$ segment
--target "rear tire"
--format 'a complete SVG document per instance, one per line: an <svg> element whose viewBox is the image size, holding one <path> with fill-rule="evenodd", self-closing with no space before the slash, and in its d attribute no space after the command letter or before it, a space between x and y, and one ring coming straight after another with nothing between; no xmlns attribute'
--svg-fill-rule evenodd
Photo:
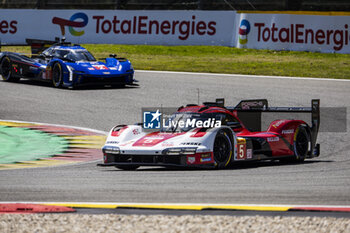
<svg viewBox="0 0 350 233"><path fill-rule="evenodd" d="M296 130L295 134L294 135L294 141L293 145L294 153L293 161L298 162L303 162L305 159L309 150L310 138L310 137L307 130L305 126L299 126Z"/></svg>
<svg viewBox="0 0 350 233"><path fill-rule="evenodd" d="M220 130L217 134L214 142L214 146L213 150L215 163L217 168L222 169L220 168L224 168L230 163L232 155L232 144L231 140L229 136L224 130Z"/></svg>
<svg viewBox="0 0 350 233"><path fill-rule="evenodd" d="M291 157L280 159L280 162L285 163L300 163L304 161L306 157L309 150L309 144L311 141L310 136L306 127L304 126L299 126L296 130L294 136L293 147L294 155Z"/></svg>
<svg viewBox="0 0 350 233"><path fill-rule="evenodd" d="M21 79L17 77L13 77L12 72L12 63L9 57L4 57L1 62L0 67L1 65L1 75L3 80L5 81L12 82L16 82L20 80Z"/></svg>
<svg viewBox="0 0 350 233"><path fill-rule="evenodd" d="M63 79L62 67L61 67L60 63L55 63L53 67L52 76L52 82L54 87L58 88L62 87Z"/></svg>
<svg viewBox="0 0 350 233"><path fill-rule="evenodd" d="M117 165L119 166L114 166L117 168L123 170L127 170L132 171L130 170L135 170L141 166L133 165Z"/></svg>

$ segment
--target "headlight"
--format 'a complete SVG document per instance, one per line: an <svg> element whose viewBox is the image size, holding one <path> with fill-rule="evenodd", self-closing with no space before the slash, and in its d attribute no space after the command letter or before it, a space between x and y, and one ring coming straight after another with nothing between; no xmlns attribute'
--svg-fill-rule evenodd
<svg viewBox="0 0 350 233"><path fill-rule="evenodd" d="M111 154L120 154L120 149L117 147L104 147L103 150L104 153Z"/></svg>
<svg viewBox="0 0 350 233"><path fill-rule="evenodd" d="M186 155L195 154L197 148L170 148L165 150L164 149L163 154L170 155Z"/></svg>

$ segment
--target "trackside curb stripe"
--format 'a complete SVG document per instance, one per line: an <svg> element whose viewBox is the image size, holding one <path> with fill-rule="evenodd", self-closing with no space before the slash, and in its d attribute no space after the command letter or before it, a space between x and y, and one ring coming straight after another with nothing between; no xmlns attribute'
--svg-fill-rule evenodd
<svg viewBox="0 0 350 233"><path fill-rule="evenodd" d="M47 205L62 206L74 208L93 208L110 209L115 209L119 206L118 205L108 204L89 204L71 203L43 203L43 205Z"/></svg>
<svg viewBox="0 0 350 233"><path fill-rule="evenodd" d="M15 203L30 204L39 204L52 206L62 206L74 208L92 208L109 209L126 208L149 209L179 210L207 210L211 209L224 210L240 210L263 211L316 211L339 212L350 212L350 205L284 205L262 204L208 204L186 203L181 203L177 204L171 203L104 203L94 202L90 203L78 202L17 202ZM14 203L12 202L0 202L1 204Z"/></svg>
<svg viewBox="0 0 350 233"><path fill-rule="evenodd" d="M266 206L257 206L223 205L186 205L156 204L118 204L114 205L104 204L79 204L69 203L71 204L63 203L54 203L45 205L49 205L62 206L68 207L75 208L103 208L110 209L125 208L148 209L156 209L179 210L197 210L197 211L209 209L235 210L243 210L266 211L288 211L291 207Z"/></svg>
<svg viewBox="0 0 350 233"><path fill-rule="evenodd" d="M53 153L52 156L44 155L35 160L34 159L26 161L19 159L12 163L0 163L0 170L2 170L48 167L69 165L88 162L99 161L102 157L102 153L100 157L99 152L105 141L107 132L86 128L63 125L44 123L9 120L4 120L0 119L0 126L27 128L31 130L44 132L49 135L52 134L67 140L67 148L58 153Z"/></svg>

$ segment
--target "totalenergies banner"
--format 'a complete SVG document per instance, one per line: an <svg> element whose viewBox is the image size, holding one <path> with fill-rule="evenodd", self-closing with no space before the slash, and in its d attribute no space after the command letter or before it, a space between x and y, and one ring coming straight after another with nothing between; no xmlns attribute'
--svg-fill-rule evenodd
<svg viewBox="0 0 350 233"><path fill-rule="evenodd" d="M281 50L308 51L330 53L350 53L350 14L337 13L337 15L319 15L308 15L306 11L304 14L297 13L287 14L245 13L237 13L235 20L235 30L236 38L234 42L234 47L245 48ZM326 13L318 13L321 14L328 14Z"/></svg>
<svg viewBox="0 0 350 233"><path fill-rule="evenodd" d="M0 38L2 44L25 44L25 38L52 40L56 37L66 37L67 41L75 43L118 44L182 45L211 45L232 46L242 48L307 51L312 51L330 53L350 53L350 13L293 12L288 14L284 13L248 13L232 11L135 11L113 10L56 10L0 9Z"/></svg>
<svg viewBox="0 0 350 233"><path fill-rule="evenodd" d="M12 44L25 43L25 38L30 38L48 40L54 40L55 37L66 37L67 41L75 43L97 43L120 44L142 44L165 45L213 45L232 46L235 12L231 11L134 11L112 10L30 10L24 9L18 10L12 9L8 10L2 9L0 12L0 38L3 43Z"/></svg>

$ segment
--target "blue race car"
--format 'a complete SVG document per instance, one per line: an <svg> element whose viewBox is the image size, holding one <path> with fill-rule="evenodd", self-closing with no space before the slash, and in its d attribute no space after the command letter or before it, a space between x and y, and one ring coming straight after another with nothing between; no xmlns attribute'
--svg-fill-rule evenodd
<svg viewBox="0 0 350 233"><path fill-rule="evenodd" d="M131 85L134 81L134 69L130 62L124 58L117 58L116 55L112 54L102 62L96 60L93 55L84 48L79 45L72 45L66 42L55 44L44 50L40 54L29 57L22 54L10 52L0 52L0 73L4 81L18 81L22 78L25 78L52 82L54 87L68 87L72 88L78 86L90 84L113 85Z"/></svg>

